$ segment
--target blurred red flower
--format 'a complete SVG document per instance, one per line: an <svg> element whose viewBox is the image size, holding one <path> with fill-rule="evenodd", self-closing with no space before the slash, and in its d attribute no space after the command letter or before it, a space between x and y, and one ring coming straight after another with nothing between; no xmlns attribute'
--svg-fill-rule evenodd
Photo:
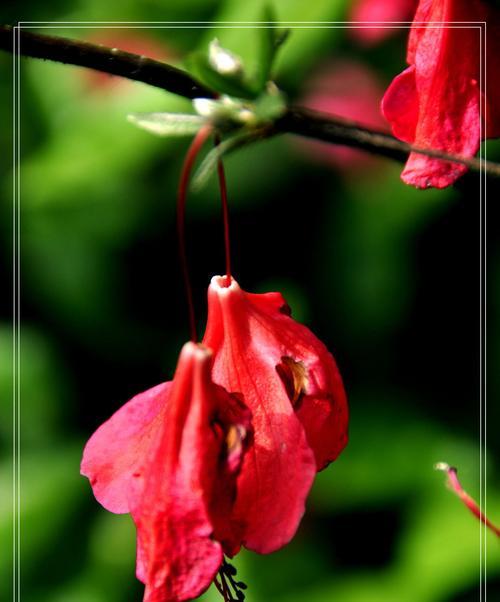
<svg viewBox="0 0 500 602"><path fill-rule="evenodd" d="M224 552L231 554L233 550L230 517L235 493L236 478L248 441L250 430L250 412L236 399L211 381L211 352L199 345L188 343L183 347L173 381L161 384L135 397L120 409L93 434L85 448L81 468L81 473L89 478L96 498L107 509L116 513L131 513L137 528L137 577L146 584L144 602L179 602L197 597L210 585L221 565Z"/></svg>
<svg viewBox="0 0 500 602"><path fill-rule="evenodd" d="M294 535L304 511L304 504L315 474L336 458L347 443L348 408L343 385L335 361L324 345L306 327L295 322L290 316L290 311L280 293L254 294L244 292L233 278L227 287L227 278L218 276L212 279L208 292L208 321L203 343L214 350L213 380L235 395L242 395L253 416L254 437L252 447L246 455L238 479L233 521L239 526L242 543L248 548L261 553L269 553L285 545Z"/></svg>
<svg viewBox="0 0 500 602"><path fill-rule="evenodd" d="M372 126L380 130L387 129L387 125L380 112L380 103L384 90L375 72L362 63L352 60L330 61L322 66L305 84L305 92L300 102L303 106L325 113L344 117L368 126ZM322 142L298 139L295 145L319 162L340 168L343 175L359 174L359 169L379 168L386 164L381 159L359 150Z"/></svg>
<svg viewBox="0 0 500 602"><path fill-rule="evenodd" d="M356 40L365 45L374 45L402 30L395 25L392 27L383 25L384 22L398 22L411 20L414 14L418 0L356 0L352 5L350 12L349 19L351 21L364 23L365 25L361 27L354 27L350 30L351 34ZM377 23L376 25L370 26L370 23Z"/></svg>
<svg viewBox="0 0 500 602"><path fill-rule="evenodd" d="M479 0L420 0L410 33L407 56L409 67L394 79L386 92L382 102L382 111L391 125L395 136L418 147L440 150L464 157L473 157L479 148L480 139L486 137L480 117L483 91L480 87L480 27L471 25L458 27L431 24L445 22L477 22L486 21L488 25L487 64L490 86L487 91L486 124L486 136L493 137L500 136L500 87L497 75L500 64L500 11L490 3ZM402 175L402 180L419 188L435 187L442 188L452 184L468 169L464 166L411 152Z"/></svg>

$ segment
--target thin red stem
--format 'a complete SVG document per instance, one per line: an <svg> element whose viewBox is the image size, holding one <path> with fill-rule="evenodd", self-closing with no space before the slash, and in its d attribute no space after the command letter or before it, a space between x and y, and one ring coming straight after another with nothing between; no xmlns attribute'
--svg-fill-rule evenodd
<svg viewBox="0 0 500 602"><path fill-rule="evenodd" d="M498 537L500 537L500 528L496 527L486 516L482 511L476 502L463 488L458 478L457 469L448 465L445 463L438 463L435 467L439 470L443 470L447 474L449 486L475 516Z"/></svg>
<svg viewBox="0 0 500 602"><path fill-rule="evenodd" d="M185 210L189 179L195 159L212 131L212 127L207 125L201 128L193 140L186 154L181 173L178 190L177 203L177 227L179 254L188 307L190 332L190 337L193 342L197 342L197 333L192 288L190 279L186 248L185 233Z"/></svg>
<svg viewBox="0 0 500 602"><path fill-rule="evenodd" d="M231 282L230 238L229 219L229 212L227 196L227 188L224 168L223 163L221 158L219 158L217 168L221 198L221 204L223 220L225 253L226 273L226 286L230 286ZM217 134L215 137L215 142L216 146L220 143L220 139Z"/></svg>

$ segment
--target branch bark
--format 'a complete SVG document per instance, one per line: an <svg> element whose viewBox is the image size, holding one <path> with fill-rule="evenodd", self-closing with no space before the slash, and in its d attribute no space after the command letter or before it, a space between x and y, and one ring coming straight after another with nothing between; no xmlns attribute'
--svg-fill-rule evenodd
<svg viewBox="0 0 500 602"><path fill-rule="evenodd" d="M87 42L58 37L32 33L22 30L18 31L9 26L0 26L0 49L13 52L13 35L19 35L19 44L18 51L21 55L30 57L50 60L83 67L145 83L150 85L190 99L202 97L214 99L217 95L202 84L196 81L187 73L165 63L121 50Z"/></svg>
<svg viewBox="0 0 500 602"><path fill-rule="evenodd" d="M300 107L291 107L287 112L276 124L276 129L283 133L292 133L331 143L341 144L376 154L399 161L405 162L410 152L414 152L441 159L466 165L471 171L479 172L482 166L486 174L493 177L500 177L500 164L473 158L467 158L449 154L439 150L419 148L404 142L385 132L362 126L355 122L339 117Z"/></svg>
<svg viewBox="0 0 500 602"><path fill-rule="evenodd" d="M0 29L0 49L13 52L13 35L19 35L18 53L24 56L50 60L84 67L141 82L190 99L197 98L217 98L217 93L196 80L186 72L165 63L142 56L120 50L86 42L28 32L4 25ZM338 116L328 115L298 107L290 107L284 116L277 121L273 130L277 133L292 133L327 142L356 148L403 162L407 159L409 153L414 152L465 165L473 172L479 172L482 168L487 177L500 177L500 164L473 158L459 157L435 150L417 148L399 140L389 134L366 127Z"/></svg>

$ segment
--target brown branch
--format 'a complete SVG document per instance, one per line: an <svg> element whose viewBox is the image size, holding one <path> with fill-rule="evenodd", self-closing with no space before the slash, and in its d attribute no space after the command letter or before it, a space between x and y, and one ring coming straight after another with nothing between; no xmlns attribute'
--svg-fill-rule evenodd
<svg viewBox="0 0 500 602"><path fill-rule="evenodd" d="M332 143L341 144L373 153L404 162L410 152L414 152L441 159L466 165L471 171L479 172L482 166L487 176L500 177L500 164L475 158L465 158L432 149L424 149L413 146L398 139L390 134L363 126L357 123L338 116L334 116L299 107L291 107L287 112L274 126L283 133L292 133Z"/></svg>
<svg viewBox="0 0 500 602"><path fill-rule="evenodd" d="M157 87L190 99L201 97L210 98L218 96L202 84L196 81L187 73L163 62L113 48L109 48L101 45L59 37L43 35L20 30L18 51L21 55L35 58L46 59L63 63L80 66L141 82ZM0 49L12 52L14 28L7 26L0 26Z"/></svg>
<svg viewBox="0 0 500 602"><path fill-rule="evenodd" d="M139 55L86 42L16 30L19 40L18 50L21 55L80 66L142 82L187 98L216 98L217 93L196 80L187 73L168 64ZM338 116L328 115L300 107L290 107L284 116L276 122L273 133L292 133L323 141L356 148L403 162L407 159L409 153L414 152L465 165L473 172L479 172L482 168L487 177L500 177L500 164L473 158L458 157L437 150L417 148L399 140L389 134L366 127ZM0 25L0 48L12 53L14 28Z"/></svg>

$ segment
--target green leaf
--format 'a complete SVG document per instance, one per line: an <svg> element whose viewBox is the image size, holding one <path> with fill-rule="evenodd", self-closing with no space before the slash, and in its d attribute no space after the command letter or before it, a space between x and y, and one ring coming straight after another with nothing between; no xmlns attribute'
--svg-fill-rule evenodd
<svg viewBox="0 0 500 602"><path fill-rule="evenodd" d="M132 113L127 116L127 120L137 126L159 136L190 136L196 134L201 127L205 122L204 118L198 115L172 113L158 112L150 113Z"/></svg>
<svg viewBox="0 0 500 602"><path fill-rule="evenodd" d="M327 23L331 21L344 21L346 8L348 4L348 0L317 0L306 2L302 0L272 0L272 5L277 17L276 21L286 27L289 22L292 33L283 52L274 57L273 68L273 76L279 77L279 82L294 90L300 87L314 65L320 60L334 52L336 46L345 35L345 28ZM241 2L241 0L225 0L215 18L220 25L216 25L206 33L207 37L202 41L202 46L208 42L208 36L212 37L217 36L223 46L229 48L241 57L248 72L255 75L259 70L258 35L264 34L262 27L243 28L239 27L229 28L222 22L258 22L264 8L270 0L255 0L251 2ZM297 22L313 22L318 23L313 25L302 25Z"/></svg>
<svg viewBox="0 0 500 602"><path fill-rule="evenodd" d="M216 168L219 160L222 156L228 153L244 146L250 142L255 140L261 136L261 132L255 131L253 132L236 135L224 141L211 150L206 156L199 167L194 176L191 183L191 190L198 191L205 186L208 180Z"/></svg>
<svg viewBox="0 0 500 602"><path fill-rule="evenodd" d="M257 95L257 91L246 78L242 71L237 71L233 73L222 73L218 71L211 65L207 52L199 51L189 55L186 60L186 66L192 75L200 80L208 87L220 93L236 97L249 99L253 98Z"/></svg>
<svg viewBox="0 0 500 602"><path fill-rule="evenodd" d="M284 96L272 82L269 82L267 92L258 98L255 104L254 112L259 123L271 123L284 114L286 110L286 101Z"/></svg>
<svg viewBox="0 0 500 602"><path fill-rule="evenodd" d="M290 32L290 29L280 29L275 26L277 20L275 11L271 5L267 4L263 7L260 21L264 23L269 23L270 27L264 27L256 29L258 37L258 57L257 70L255 75L256 87L262 92L266 83L272 79L271 73L276 55L278 50L286 40Z"/></svg>

